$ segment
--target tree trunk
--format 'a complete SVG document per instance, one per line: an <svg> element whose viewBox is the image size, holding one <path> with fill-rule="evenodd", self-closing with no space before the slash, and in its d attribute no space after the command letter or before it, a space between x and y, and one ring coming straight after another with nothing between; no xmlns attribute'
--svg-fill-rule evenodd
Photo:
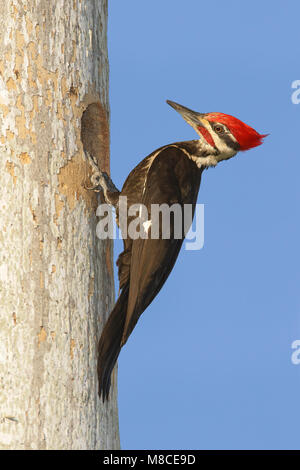
<svg viewBox="0 0 300 470"><path fill-rule="evenodd" d="M107 0L0 0L1 45L0 50L0 283L0 449L113 449L119 447L116 381L114 379L109 404L103 405L97 394L96 354L99 335L114 301L114 290L111 241L101 241L96 238L96 218L97 196L85 188L87 165L83 151L84 147L96 156L102 169L109 171L108 66L106 38L107 16Z"/></svg>

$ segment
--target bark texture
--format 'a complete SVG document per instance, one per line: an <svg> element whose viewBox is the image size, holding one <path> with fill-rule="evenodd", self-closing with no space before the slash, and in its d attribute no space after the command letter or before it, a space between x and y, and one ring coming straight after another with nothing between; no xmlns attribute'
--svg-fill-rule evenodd
<svg viewBox="0 0 300 470"><path fill-rule="evenodd" d="M110 401L103 405L97 395L96 358L97 339L114 301L114 296L111 241L99 241L96 237L96 217L97 197L84 188L87 167L82 146L96 154L102 169L109 171L109 143L108 64L106 38L107 16L107 0L0 0L0 211L0 449L113 449L119 447L117 401L115 379ZM81 126L83 112L85 117Z"/></svg>

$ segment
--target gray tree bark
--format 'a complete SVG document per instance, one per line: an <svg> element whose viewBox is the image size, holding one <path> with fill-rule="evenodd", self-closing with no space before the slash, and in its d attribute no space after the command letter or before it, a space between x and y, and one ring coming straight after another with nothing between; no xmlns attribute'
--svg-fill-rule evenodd
<svg viewBox="0 0 300 470"><path fill-rule="evenodd" d="M114 379L110 402L103 405L97 396L96 348L101 329L114 301L114 290L111 241L101 241L96 238L96 218L97 196L85 188L87 165L82 148L93 153L98 159L100 168L109 172L109 143L108 64L106 39L107 17L107 0L0 0L0 219L0 449L113 449L119 447L116 381Z"/></svg>

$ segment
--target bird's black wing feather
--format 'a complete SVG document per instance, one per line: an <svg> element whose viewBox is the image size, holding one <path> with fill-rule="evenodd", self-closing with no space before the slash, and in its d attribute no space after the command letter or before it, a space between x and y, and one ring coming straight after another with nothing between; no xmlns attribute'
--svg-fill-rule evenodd
<svg viewBox="0 0 300 470"><path fill-rule="evenodd" d="M171 222L170 239L161 239L161 226L159 239L145 239L139 238L133 241L130 268L130 282L127 312L122 341L122 345L126 342L138 319L160 290L168 277L174 265L184 239L173 239L174 227ZM182 207L186 204L192 204L194 211L198 193L202 171L198 169L196 165L178 145L165 147L155 158L148 171L142 202L147 208L149 214L151 214L151 204L178 204Z"/></svg>
<svg viewBox="0 0 300 470"><path fill-rule="evenodd" d="M121 293L110 315L100 338L98 349L98 366L99 394L104 400L108 398L112 371L122 346L128 338L141 314L157 294L165 282L175 263L183 241L182 239L173 239L171 229L171 239L140 239L134 240L127 238L124 242L124 250L118 260ZM158 150L145 159L131 172L124 185L121 194L128 196L128 205L141 202L147 206L149 212L151 204L191 204L195 206L202 172L180 147L179 143Z"/></svg>

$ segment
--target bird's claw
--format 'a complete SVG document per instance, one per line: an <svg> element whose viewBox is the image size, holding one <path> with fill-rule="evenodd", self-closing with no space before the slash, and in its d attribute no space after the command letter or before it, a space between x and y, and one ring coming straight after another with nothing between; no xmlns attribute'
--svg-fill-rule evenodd
<svg viewBox="0 0 300 470"><path fill-rule="evenodd" d="M92 190L96 192L100 192L104 190L101 186L100 181L102 172L101 171L98 166L98 164L95 158L87 151L85 151L85 155L87 159L87 160L92 168L92 174L90 178L90 180L92 184L92 186L87 186L87 184L84 184L84 188L87 190Z"/></svg>
<svg viewBox="0 0 300 470"><path fill-rule="evenodd" d="M90 190L97 192L103 192L105 197L107 197L107 193L110 192L112 193L119 192L118 190L107 173L99 169L98 163L94 157L87 151L84 152L88 161L92 168L92 174L90 180L92 185L93 186L89 187L85 184L85 189Z"/></svg>

